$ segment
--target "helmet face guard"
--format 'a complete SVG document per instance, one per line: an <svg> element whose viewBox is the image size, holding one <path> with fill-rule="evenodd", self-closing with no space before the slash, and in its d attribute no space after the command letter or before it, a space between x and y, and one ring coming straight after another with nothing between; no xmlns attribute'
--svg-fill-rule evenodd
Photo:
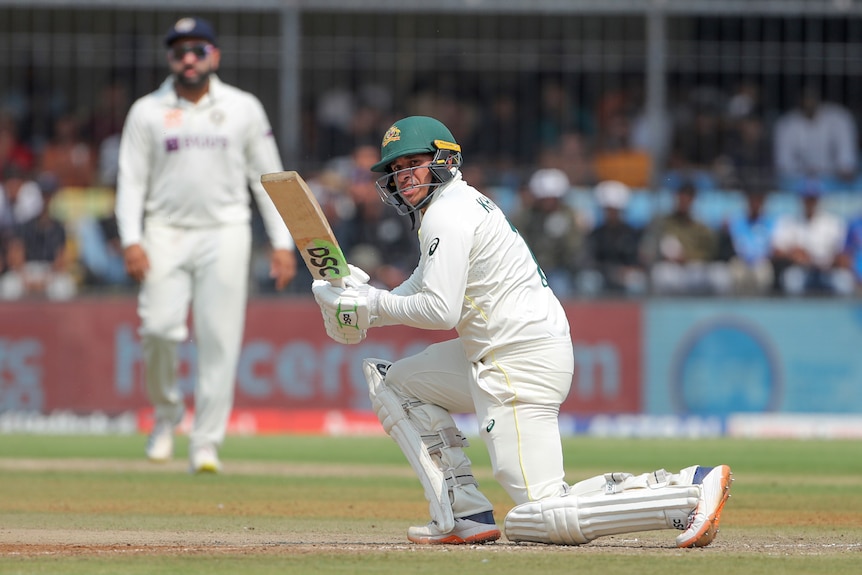
<svg viewBox="0 0 862 575"><path fill-rule="evenodd" d="M376 180L376 188L383 202L394 207L400 215L407 215L426 206L431 201L433 193L438 186L451 180L454 173L461 165L461 156L460 151L448 148L442 148L437 151L429 164L421 166L411 167L387 173ZM414 170L428 168L432 175L432 182L425 184L416 184L402 190L398 189L397 181L401 175L410 172L411 177ZM401 194L408 189L414 190L418 188L429 188L428 192L424 198L414 206ZM453 145L448 142L440 142L441 145Z"/></svg>
<svg viewBox="0 0 862 575"><path fill-rule="evenodd" d="M383 201L396 208L401 215L411 214L427 205L438 186L452 179L454 173L461 166L461 149L446 126L434 118L423 116L411 116L395 122L385 133L381 146L381 160L372 167L372 171L386 173L376 181L376 188ZM430 163L421 167L429 169L432 175L432 183L413 186L409 189L428 187L428 194L416 205L412 205L402 194L397 185L398 176L418 168L407 168L393 173L390 166L399 158L418 154L433 154Z"/></svg>

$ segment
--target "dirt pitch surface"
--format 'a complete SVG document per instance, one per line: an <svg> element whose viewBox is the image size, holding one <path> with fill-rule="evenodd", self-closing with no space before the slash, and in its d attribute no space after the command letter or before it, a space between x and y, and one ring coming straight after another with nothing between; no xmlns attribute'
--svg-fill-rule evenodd
<svg viewBox="0 0 862 575"><path fill-rule="evenodd" d="M345 534L342 541L308 534L300 541L282 541L252 534L172 533L136 531L25 530L14 529L0 529L0 556L42 556L121 555L254 555L263 554L288 556L318 553L353 553L358 554L414 550L417 546L400 540L382 541L380 537L365 537L355 534ZM850 553L862 553L862 543L836 543L832 536L814 537L806 536L804 541L795 541L766 536L761 539L725 537L720 536L711 547L723 553L786 556L823 556ZM698 553L703 550L681 550L674 547L671 538L648 532L639 537L617 536L601 538L581 547L543 546L543 553L637 554ZM456 548L480 550L487 553L516 553L533 549L538 545L512 543L504 540L482 546L473 545Z"/></svg>
<svg viewBox="0 0 862 575"><path fill-rule="evenodd" d="M297 555L327 553L352 553L359 554L417 550L417 546L406 541L403 533L360 533L347 530L340 534L304 532L300 540L274 538L272 534L256 533L252 527L243 532L184 531L180 532L135 530L47 529L23 529L7 524L0 526L0 556L106 556L153 555L176 556L211 555ZM846 554L862 554L862 542L837 539L834 533L813 536L810 531L799 537L765 533L752 535L752 529L725 529L709 548L736 555L819 556ZM473 550L488 553L518 553L541 548L543 553L635 554L699 553L706 550L682 550L674 547L674 532L656 531L600 538L584 546L575 547L516 544L504 539L487 545L445 546L448 551ZM158 473L185 471L184 463L177 462L156 466L144 461L12 459L0 460L0 470L101 471L134 471ZM379 468L355 466L252 463L232 462L227 471L233 474L310 475L352 476L380 474ZM752 523L738 511L734 517L743 525ZM759 514L755 523L761 523L765 517Z"/></svg>

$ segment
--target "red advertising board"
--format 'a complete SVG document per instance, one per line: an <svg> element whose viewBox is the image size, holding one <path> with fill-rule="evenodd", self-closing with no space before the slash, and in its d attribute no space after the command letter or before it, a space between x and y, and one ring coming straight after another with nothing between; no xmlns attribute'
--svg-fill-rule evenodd
<svg viewBox="0 0 862 575"><path fill-rule="evenodd" d="M102 298L60 303L33 301L0 304L0 411L34 411L44 413L56 411L119 413L146 408L134 298ZM312 300L303 298L254 299L249 305L244 343L237 376L236 404L237 409L364 412L370 409L360 360L367 357L395 359L417 352L430 343L454 336L454 332L432 332L403 327L388 327L369 331L369 337L359 346L343 346L330 341L323 330L318 309ZM567 303L566 307L572 327L576 367L571 394L563 407L566 412L579 415L602 413L635 413L641 410L641 311L637 303L613 302ZM195 377L195 345L191 341L181 344L181 385L190 395Z"/></svg>

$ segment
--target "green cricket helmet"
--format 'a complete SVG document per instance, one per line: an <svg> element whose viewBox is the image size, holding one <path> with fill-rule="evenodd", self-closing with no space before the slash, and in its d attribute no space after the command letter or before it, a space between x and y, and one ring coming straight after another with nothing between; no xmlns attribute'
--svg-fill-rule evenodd
<svg viewBox="0 0 862 575"><path fill-rule="evenodd" d="M395 207L401 215L407 215L425 206L431 199L434 189L440 185L452 179L454 172L461 164L461 148L448 128L438 120L425 116L410 116L397 121L386 131L381 144L381 160L371 167L373 172L386 172L377 181L377 190L384 202ZM414 206L401 196L396 185L396 174L406 171L392 172L390 165L397 159L406 156L426 153L433 154L433 158L429 167L435 182L426 185L432 188L427 195L418 205Z"/></svg>

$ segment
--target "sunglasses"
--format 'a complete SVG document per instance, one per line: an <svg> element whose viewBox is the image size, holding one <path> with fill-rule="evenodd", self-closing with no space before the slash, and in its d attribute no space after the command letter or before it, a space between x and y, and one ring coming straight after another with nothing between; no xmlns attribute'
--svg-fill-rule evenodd
<svg viewBox="0 0 862 575"><path fill-rule="evenodd" d="M171 47L169 51L169 56L176 61L182 61L188 53L193 53L198 61L208 56L213 51L213 47L211 44L203 43L198 43L196 44L184 44Z"/></svg>

